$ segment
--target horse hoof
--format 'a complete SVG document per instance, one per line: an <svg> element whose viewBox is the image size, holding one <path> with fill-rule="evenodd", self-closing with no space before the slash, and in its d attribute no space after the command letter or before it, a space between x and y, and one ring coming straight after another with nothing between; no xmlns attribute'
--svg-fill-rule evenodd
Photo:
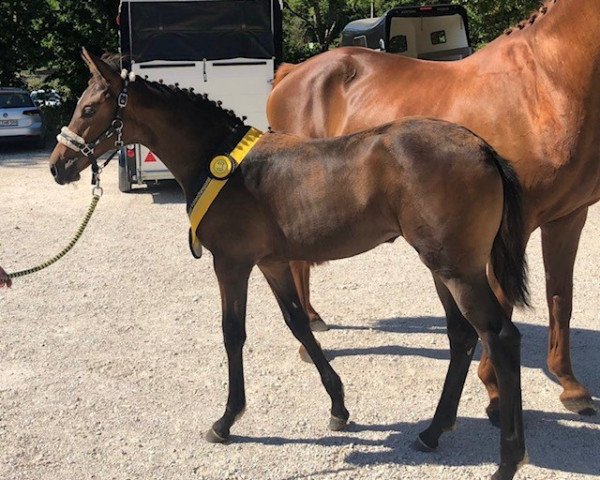
<svg viewBox="0 0 600 480"><path fill-rule="evenodd" d="M299 353L301 360L307 363L313 363L312 360L309 355L304 346L301 345L299 349Z"/></svg>
<svg viewBox="0 0 600 480"><path fill-rule="evenodd" d="M487 408L486 409L486 413L488 417L491 424L495 427L500 428L500 413L498 409L489 407Z"/></svg>
<svg viewBox="0 0 600 480"><path fill-rule="evenodd" d="M312 364L313 362L304 346L302 344L299 348L299 353L301 360L302 360L307 363L311 363ZM321 346L320 342L316 341L316 342L320 348Z"/></svg>
<svg viewBox="0 0 600 480"><path fill-rule="evenodd" d="M222 436L215 432L215 430L211 428L206 434L205 436L206 440L210 443L220 443L222 444L227 442L228 438Z"/></svg>
<svg viewBox="0 0 600 480"><path fill-rule="evenodd" d="M345 430L348 424L348 420L346 420L333 416L331 416L329 423L329 429L333 431L341 431Z"/></svg>
<svg viewBox="0 0 600 480"><path fill-rule="evenodd" d="M514 477L516 473L516 468L510 468L500 467L496 472L491 478L491 480L512 480Z"/></svg>
<svg viewBox="0 0 600 480"><path fill-rule="evenodd" d="M310 321L310 327L313 332L324 332L329 330L329 326L321 319L320 318Z"/></svg>
<svg viewBox="0 0 600 480"><path fill-rule="evenodd" d="M425 453L430 453L436 450L437 446L431 446L427 445L421 437L421 435L418 435L416 439L413 443L412 446L414 450Z"/></svg>
<svg viewBox="0 0 600 480"><path fill-rule="evenodd" d="M591 416L596 415L597 411L591 398L587 398L583 398L561 399L562 402L565 408L570 411L578 414L584 416Z"/></svg>

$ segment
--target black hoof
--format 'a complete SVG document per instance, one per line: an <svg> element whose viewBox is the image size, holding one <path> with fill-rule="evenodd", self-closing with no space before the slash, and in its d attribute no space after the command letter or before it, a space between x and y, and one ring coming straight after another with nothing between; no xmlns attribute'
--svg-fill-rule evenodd
<svg viewBox="0 0 600 480"><path fill-rule="evenodd" d="M514 477L516 473L516 468L510 468L500 467L496 472L491 478L491 480L512 480Z"/></svg>
<svg viewBox="0 0 600 480"><path fill-rule="evenodd" d="M581 398L579 399L575 399L561 400L565 408L570 411L578 414L584 416L594 416L597 412L592 399L590 398Z"/></svg>
<svg viewBox="0 0 600 480"><path fill-rule="evenodd" d="M421 435L418 435L415 441L413 442L412 447L415 450L420 452L429 453L435 451L437 447L437 445L433 446L428 445L421 437Z"/></svg>
<svg viewBox="0 0 600 480"><path fill-rule="evenodd" d="M322 319L318 318L318 319L310 321L310 327L313 332L322 332L327 331L330 329L329 327Z"/></svg>
<svg viewBox="0 0 600 480"><path fill-rule="evenodd" d="M584 416L595 416L597 413L596 409L593 407L588 407L579 411L578 414Z"/></svg>
<svg viewBox="0 0 600 480"><path fill-rule="evenodd" d="M348 420L346 418L346 420L333 416L330 417L329 425L329 429L333 431L341 431L345 430L348 424Z"/></svg>
<svg viewBox="0 0 600 480"><path fill-rule="evenodd" d="M229 436L221 436L220 434L216 433L214 429L211 428L206 434L205 436L206 440L210 443L220 443L222 444L227 442L229 438L227 437Z"/></svg>
<svg viewBox="0 0 600 480"><path fill-rule="evenodd" d="M491 424L495 427L500 428L500 414L499 410L495 409L490 409L489 406L486 410L486 413L488 417Z"/></svg>

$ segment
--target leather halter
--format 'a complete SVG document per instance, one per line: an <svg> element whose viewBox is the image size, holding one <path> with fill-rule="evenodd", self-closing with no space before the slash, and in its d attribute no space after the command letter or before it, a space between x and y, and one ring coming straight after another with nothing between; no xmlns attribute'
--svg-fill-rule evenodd
<svg viewBox="0 0 600 480"><path fill-rule="evenodd" d="M98 175L101 170L94 155L96 147L106 140L112 137L116 134L116 139L113 146L118 150L124 146L122 139L122 132L123 126L122 113L128 102L128 88L131 78L136 79L124 69L121 75L124 81L123 88L117 98L117 106L114 118L106 129L93 141L87 142L79 135L72 131L66 126L62 127L61 131L56 138L58 142L75 151L82 154L90 160L92 170L93 174L92 179L92 184L97 184L98 180ZM115 152L103 166L106 166L110 160L114 157Z"/></svg>

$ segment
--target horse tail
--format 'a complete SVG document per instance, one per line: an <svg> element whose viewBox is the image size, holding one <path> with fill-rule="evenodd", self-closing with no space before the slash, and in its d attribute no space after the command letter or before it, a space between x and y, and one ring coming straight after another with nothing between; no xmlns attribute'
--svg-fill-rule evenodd
<svg viewBox="0 0 600 480"><path fill-rule="evenodd" d="M290 73L299 65L288 63L283 63L277 68L273 82L273 89Z"/></svg>
<svg viewBox="0 0 600 480"><path fill-rule="evenodd" d="M490 153L499 171L503 183L504 199L504 204L502 220L499 231L494 241L491 256L491 264L493 268L494 274L509 302L516 306L529 306L528 273L526 257L526 233L522 202L522 189L516 174L511 165L490 147Z"/></svg>

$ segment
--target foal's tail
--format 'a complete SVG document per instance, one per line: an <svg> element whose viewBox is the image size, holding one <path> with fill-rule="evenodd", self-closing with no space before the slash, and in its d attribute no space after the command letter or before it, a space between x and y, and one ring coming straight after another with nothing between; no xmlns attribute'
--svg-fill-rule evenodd
<svg viewBox="0 0 600 480"><path fill-rule="evenodd" d="M491 262L494 273L508 301L517 306L529 306L528 278L527 263L525 254L526 244L526 234L523 214L521 186L514 170L507 161L498 155L494 150L490 148L490 154L498 168L503 183L504 199L504 207L502 221L499 231L494 241L491 257Z"/></svg>

